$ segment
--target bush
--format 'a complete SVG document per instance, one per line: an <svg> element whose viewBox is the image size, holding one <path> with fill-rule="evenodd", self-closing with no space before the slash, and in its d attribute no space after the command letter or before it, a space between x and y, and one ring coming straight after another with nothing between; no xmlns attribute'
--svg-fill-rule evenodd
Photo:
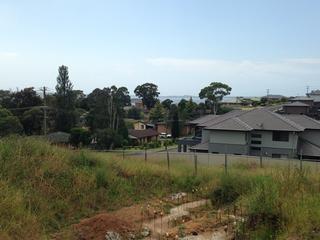
<svg viewBox="0 0 320 240"><path fill-rule="evenodd" d="M122 147L123 140L124 140L122 136L112 129L100 129L96 131L96 135L97 147L99 149L111 149L119 147Z"/></svg>
<svg viewBox="0 0 320 240"><path fill-rule="evenodd" d="M0 107L0 137L3 137L12 134L20 134L23 132L23 128L19 120L16 116L13 116L11 112L7 110Z"/></svg>
<svg viewBox="0 0 320 240"><path fill-rule="evenodd" d="M272 232L271 238L272 240L281 229L281 227L284 222L284 216L282 212L282 204L280 198L280 191L278 184L271 180L265 180L258 183L251 193L248 198L248 207L247 211L248 217L247 224L249 228L259 232L259 235L269 235L269 237Z"/></svg>
<svg viewBox="0 0 320 240"><path fill-rule="evenodd" d="M91 138L89 130L82 128L72 128L70 131L70 143L74 146L76 147L89 145L91 141Z"/></svg>

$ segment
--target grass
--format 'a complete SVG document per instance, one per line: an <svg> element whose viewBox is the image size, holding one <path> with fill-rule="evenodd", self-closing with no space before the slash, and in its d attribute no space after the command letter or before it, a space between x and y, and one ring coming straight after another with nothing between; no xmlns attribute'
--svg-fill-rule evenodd
<svg viewBox="0 0 320 240"><path fill-rule="evenodd" d="M246 220L244 224L252 239L286 239L290 237L297 239L319 239L320 213L320 208L319 204L320 196L319 174L307 168L302 172L297 169L269 166L262 169L251 165L243 164L234 165L226 175L222 166L198 166L198 174L194 177L194 167L192 162L179 159L172 161L168 172L166 160L152 159L145 163L143 156L130 157L126 156L123 161L121 154L97 153L86 151L73 151L63 148L53 146L36 138L10 137L0 141L0 239L49 239L51 234L64 230L84 217L91 216L100 211L113 210L152 198L159 198L178 191L186 191L191 192L195 189L201 189L197 194L205 197L209 196L216 206L235 204L244 206ZM244 239L249 237L242 235Z"/></svg>

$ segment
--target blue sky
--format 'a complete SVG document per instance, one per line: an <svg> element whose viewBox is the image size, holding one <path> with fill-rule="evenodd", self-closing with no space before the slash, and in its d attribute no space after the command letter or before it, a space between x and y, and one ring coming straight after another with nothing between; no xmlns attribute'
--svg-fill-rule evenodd
<svg viewBox="0 0 320 240"><path fill-rule="evenodd" d="M0 0L0 89L13 89L31 86L39 87L46 86L54 90L58 66L63 64L69 67L71 79L76 89L82 89L88 93L95 88L114 85L127 86L131 93L137 85L146 82L153 82L157 84L162 95L197 95L201 88L213 81L222 81L233 87L232 95L262 95L266 93L266 88L270 88L270 93L290 95L304 94L307 86L320 89L320 1L316 0L159 0L116 0L112 1L50 0Z"/></svg>

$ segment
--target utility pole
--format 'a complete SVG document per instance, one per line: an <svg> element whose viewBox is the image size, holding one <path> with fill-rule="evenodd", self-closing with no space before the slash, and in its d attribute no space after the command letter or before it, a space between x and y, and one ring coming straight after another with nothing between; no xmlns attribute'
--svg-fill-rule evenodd
<svg viewBox="0 0 320 240"><path fill-rule="evenodd" d="M270 90L271 89L267 89L267 98L269 96Z"/></svg>
<svg viewBox="0 0 320 240"><path fill-rule="evenodd" d="M46 109L47 111L46 96L46 92L47 88L45 87L44 87L41 89L43 93L43 102L44 104L43 109L44 117L43 121L44 131L44 135L48 134L47 133L47 113Z"/></svg>

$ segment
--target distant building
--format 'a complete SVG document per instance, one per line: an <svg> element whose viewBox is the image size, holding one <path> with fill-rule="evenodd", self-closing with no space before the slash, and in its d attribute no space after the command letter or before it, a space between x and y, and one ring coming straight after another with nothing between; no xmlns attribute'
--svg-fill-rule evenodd
<svg viewBox="0 0 320 240"><path fill-rule="evenodd" d="M319 120L320 118L320 90L313 90L305 96L300 96L288 99L290 100L288 101L292 103L296 102L300 102L306 104L308 104L310 107L307 114L308 116Z"/></svg>
<svg viewBox="0 0 320 240"><path fill-rule="evenodd" d="M155 124L155 128L158 133L161 134L171 134L171 122L159 122ZM180 122L180 136L186 136L191 135L193 134L192 130L192 126L187 122Z"/></svg>
<svg viewBox="0 0 320 240"><path fill-rule="evenodd" d="M285 98L286 98L286 97L282 95L278 95L271 94L261 97L270 101L280 101Z"/></svg>
<svg viewBox="0 0 320 240"><path fill-rule="evenodd" d="M157 141L159 136L158 132L153 129L138 130L130 129L129 130L129 138L134 142L139 145L141 144L148 143L152 141Z"/></svg>
<svg viewBox="0 0 320 240"><path fill-rule="evenodd" d="M297 101L295 102L288 103L283 105L283 112L286 114L302 114L306 115L309 114L309 111L311 107L309 104Z"/></svg>
<svg viewBox="0 0 320 240"><path fill-rule="evenodd" d="M136 98L132 98L131 100L131 104L132 106L142 110L146 109L145 108L141 99Z"/></svg>
<svg viewBox="0 0 320 240"><path fill-rule="evenodd" d="M133 126L134 130L141 130L150 129L154 129L155 127L155 125L151 123L147 123L143 121L137 121L133 123Z"/></svg>

